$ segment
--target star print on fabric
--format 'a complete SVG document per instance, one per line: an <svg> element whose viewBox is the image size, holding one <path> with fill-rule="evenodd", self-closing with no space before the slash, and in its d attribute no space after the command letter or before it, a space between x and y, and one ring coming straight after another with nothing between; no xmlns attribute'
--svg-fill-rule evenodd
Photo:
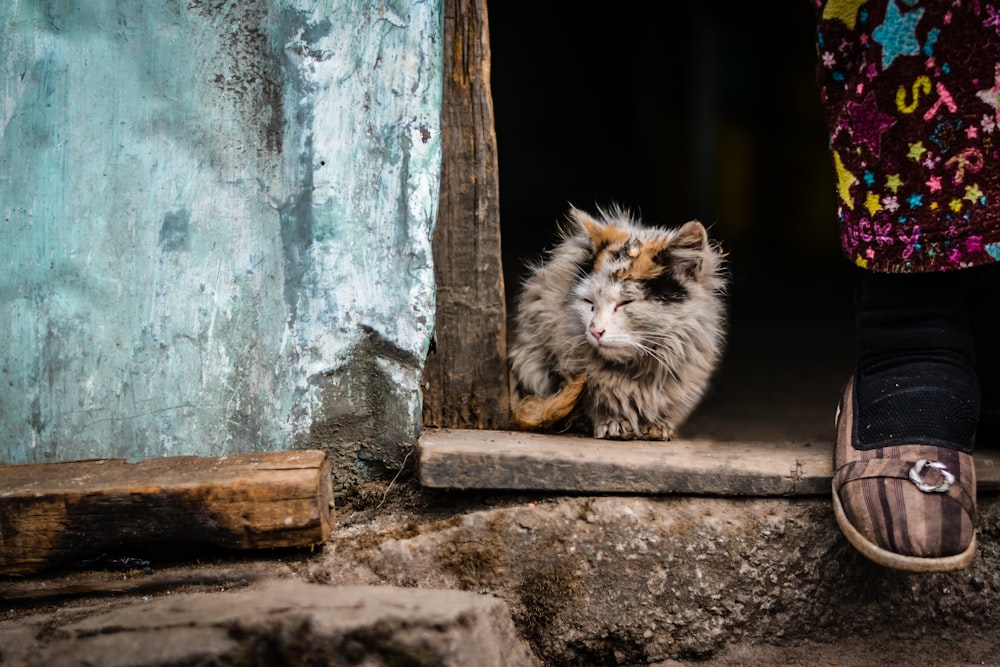
<svg viewBox="0 0 1000 667"><path fill-rule="evenodd" d="M979 188L977 183L966 187L966 192L963 198L972 203L980 202L985 197Z"/></svg>
<svg viewBox="0 0 1000 667"><path fill-rule="evenodd" d="M852 210L854 209L854 203L850 193L850 188L859 181L851 172L846 169L838 152L834 152L835 169L838 176L838 192L843 202Z"/></svg>
<svg viewBox="0 0 1000 667"><path fill-rule="evenodd" d="M940 176L931 176L926 183L929 190L932 193L940 191L942 188L942 182Z"/></svg>
<svg viewBox="0 0 1000 667"><path fill-rule="evenodd" d="M864 4L867 0L830 0L825 7L822 16L823 20L835 19L839 20L845 24L849 29L854 31L859 7Z"/></svg>
<svg viewBox="0 0 1000 667"><path fill-rule="evenodd" d="M892 174L887 177L886 183L886 187L894 193L897 193L898 189L902 186L902 182L900 178L898 173L896 174Z"/></svg>
<svg viewBox="0 0 1000 667"><path fill-rule="evenodd" d="M1000 64L995 66L994 84L992 88L978 91L975 96L994 109L994 124L1000 124ZM991 130L987 130L989 133Z"/></svg>
<svg viewBox="0 0 1000 667"><path fill-rule="evenodd" d="M872 151L877 157L881 152L881 135L896 123L895 119L891 116L878 111L874 93L869 93L860 104L855 102L848 103L847 110L850 120L853 137L858 142L862 142L868 145Z"/></svg>
<svg viewBox="0 0 1000 667"><path fill-rule="evenodd" d="M949 204L949 208L956 213L960 212L962 208L962 204L961 200L957 199L953 199Z"/></svg>
<svg viewBox="0 0 1000 667"><path fill-rule="evenodd" d="M902 55L918 55L920 51L920 46L915 33L916 27L925 12L922 8L905 13L901 13L896 2L889 2L883 23L874 30L872 34L875 41L882 45L882 59L883 69L888 68L896 58Z"/></svg>
<svg viewBox="0 0 1000 667"><path fill-rule="evenodd" d="M909 149L907 156L917 162L919 162L926 151L922 144L922 141L918 141L918 142L914 144L910 144Z"/></svg>
<svg viewBox="0 0 1000 667"><path fill-rule="evenodd" d="M912 208L917 208L923 206L923 198L921 194L915 193L910 196L907 200L908 205Z"/></svg>
<svg viewBox="0 0 1000 667"><path fill-rule="evenodd" d="M866 198L865 205L871 216L882 209L878 196L872 192L868 192Z"/></svg>

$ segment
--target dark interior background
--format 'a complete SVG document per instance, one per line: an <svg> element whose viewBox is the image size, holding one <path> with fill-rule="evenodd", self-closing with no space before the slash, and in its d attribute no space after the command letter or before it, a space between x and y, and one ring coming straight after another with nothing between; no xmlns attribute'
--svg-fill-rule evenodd
<svg viewBox="0 0 1000 667"><path fill-rule="evenodd" d="M700 218L729 254L731 323L727 355L705 409L713 419L693 422L698 433L726 438L717 425L738 424L740 437L798 437L829 432L839 387L850 370L850 263L841 256L837 232L835 181L815 76L816 56L813 8L808 2L740 3L711 0L644 7L631 3L601 5L598 11L567 0L531 4L497 0L488 3L492 61L492 81L499 164L500 211L506 291L510 313L527 261L538 257L552 242L569 203L585 209L617 203L636 211L645 221L669 227ZM797 432L747 431L748 414L761 409L785 422L806 419Z"/></svg>
<svg viewBox="0 0 1000 667"><path fill-rule="evenodd" d="M671 227L693 218L703 220L729 253L734 282L731 297L734 309L769 306L804 308L844 299L841 289L846 262L841 258L835 223L835 187L815 76L816 56L813 11L809 2L739 3L715 0L670 4L654 11L625 3L594 11L567 0L531 4L496 0L488 5L492 53L492 80L499 161L500 203L505 276L509 300L517 292L525 261L538 256L554 240L556 224L570 204L587 209L616 202L637 212L648 222Z"/></svg>

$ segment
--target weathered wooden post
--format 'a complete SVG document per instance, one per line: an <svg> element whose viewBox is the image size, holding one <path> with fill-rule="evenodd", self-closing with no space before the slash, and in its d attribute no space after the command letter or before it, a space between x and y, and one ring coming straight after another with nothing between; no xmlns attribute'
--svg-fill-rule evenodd
<svg viewBox="0 0 1000 667"><path fill-rule="evenodd" d="M440 211L435 235L434 254L437 289L437 309L435 344L427 360L424 377L424 424L457 428L502 428L508 424L508 394L506 378L506 339L504 287L501 258L497 152L490 81L490 50L486 0L445 0L445 64L442 121L443 155Z"/></svg>

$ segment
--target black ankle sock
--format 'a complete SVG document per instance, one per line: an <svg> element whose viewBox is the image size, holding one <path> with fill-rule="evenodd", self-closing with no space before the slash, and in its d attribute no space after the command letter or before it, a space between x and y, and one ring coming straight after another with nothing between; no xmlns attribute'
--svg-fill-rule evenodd
<svg viewBox="0 0 1000 667"><path fill-rule="evenodd" d="M995 448L1000 442L1000 263L967 270L970 276L969 287L972 298L970 312L976 345L976 367L980 385L982 407L977 434L977 442Z"/></svg>
<svg viewBox="0 0 1000 667"><path fill-rule="evenodd" d="M855 387L855 447L864 449L903 444L929 444L969 452L973 450L980 407L979 385L975 368L975 343L969 318L965 277L959 272L927 274L879 274L862 270L859 276L856 298L856 322L858 357Z"/></svg>

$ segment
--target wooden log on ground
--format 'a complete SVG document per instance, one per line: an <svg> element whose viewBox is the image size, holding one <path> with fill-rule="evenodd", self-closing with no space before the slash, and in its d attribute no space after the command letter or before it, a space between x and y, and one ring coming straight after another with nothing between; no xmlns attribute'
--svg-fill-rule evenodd
<svg viewBox="0 0 1000 667"><path fill-rule="evenodd" d="M42 603L75 598L125 594L146 595L184 588L189 590L197 588L218 590L233 588L274 577L274 568L257 561L195 566L184 564L148 571L91 570L83 572L77 570L67 571L45 576L9 578L0 582L0 598L5 606L34 606Z"/></svg>
<svg viewBox="0 0 1000 667"><path fill-rule="evenodd" d="M110 553L125 555L131 550L149 554L161 546L208 545L230 549L253 549L303 547L325 542L333 528L333 496L330 464L325 451L305 450L218 457L166 457L130 464L120 459L24 465L0 465L0 575L21 575Z"/></svg>

